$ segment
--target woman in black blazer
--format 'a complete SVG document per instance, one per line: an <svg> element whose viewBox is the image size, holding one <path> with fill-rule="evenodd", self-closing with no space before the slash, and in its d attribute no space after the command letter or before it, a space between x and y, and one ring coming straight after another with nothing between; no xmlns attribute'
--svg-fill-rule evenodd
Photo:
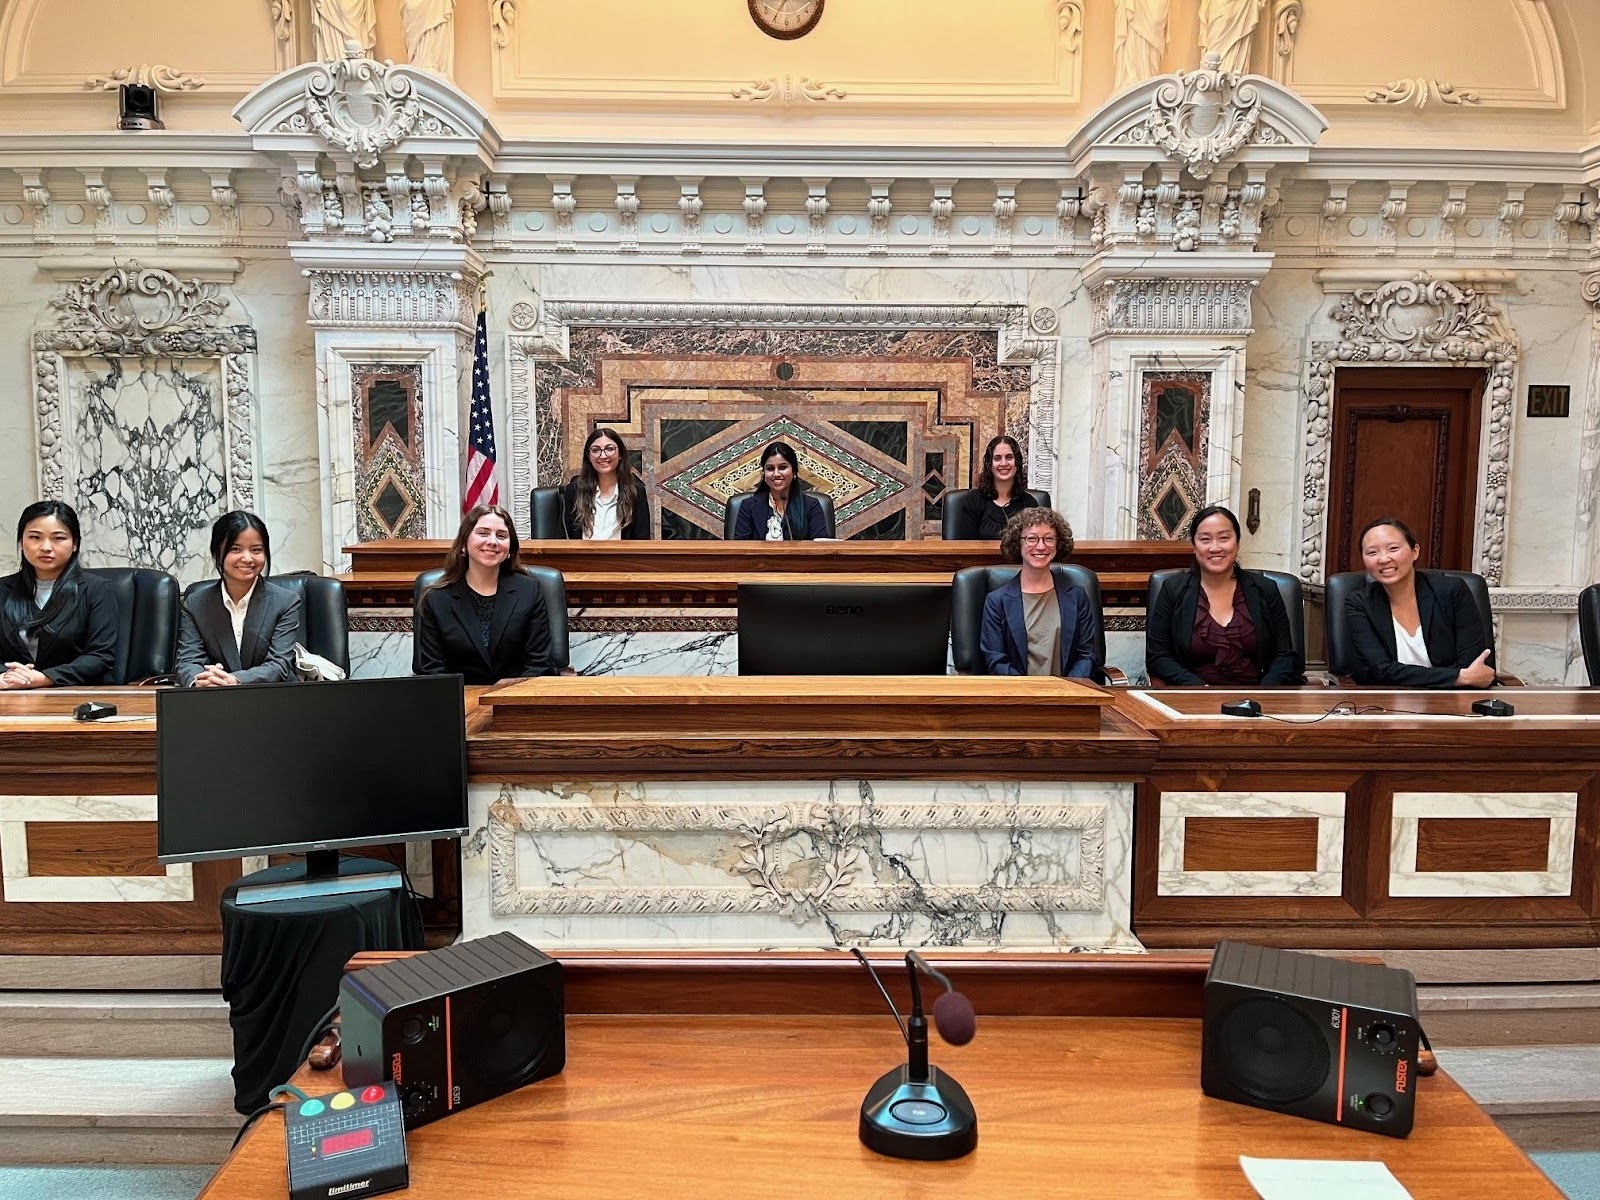
<svg viewBox="0 0 1600 1200"><path fill-rule="evenodd" d="M1492 648L1469 589L1461 580L1442 574L1415 570L1420 548L1414 534L1401 520L1383 516L1366 524L1360 535L1363 563L1370 578L1365 587L1346 597L1345 618L1352 655L1351 674L1357 684L1405 688L1488 687L1496 681Z"/></svg>
<svg viewBox="0 0 1600 1200"><path fill-rule="evenodd" d="M519 544L509 512L497 505L480 505L467 512L446 559L444 579L424 593L417 605L414 623L414 673L425 675L460 674L467 684L491 684L503 679L557 674L551 659L548 617L538 583L520 572Z"/></svg>
<svg viewBox="0 0 1600 1200"><path fill-rule="evenodd" d="M633 473L625 445L617 433L607 428L595 428L585 441L582 467L561 490L562 518L567 538L574 540L645 540L651 538L651 512L644 485Z"/></svg>
<svg viewBox="0 0 1600 1200"><path fill-rule="evenodd" d="M779 440L765 448L761 454L762 477L750 499L741 506L736 520L734 539L775 541L792 540L812 540L828 536L821 506L815 497L808 494L799 474L798 457L791 446Z"/></svg>
<svg viewBox="0 0 1600 1200"><path fill-rule="evenodd" d="M19 571L0 580L0 690L57 687L107 684L115 664L119 616L115 596L106 584L83 571L79 563L80 527L76 512L62 501L41 501L25 507L18 522L17 537L22 562Z"/></svg>
<svg viewBox="0 0 1600 1200"><path fill-rule="evenodd" d="M220 579L200 584L186 595L180 610L176 671L181 686L213 687L252 683L291 681L295 678L294 649L299 632L302 600L294 591L268 582L265 576L270 573L270 537L264 522L254 513L236 509L216 519L209 548Z"/></svg>
<svg viewBox="0 0 1600 1200"><path fill-rule="evenodd" d="M1226 507L1210 506L1195 514L1190 537L1197 563L1189 573L1169 580L1159 591L1146 621L1147 671L1152 681L1174 686L1298 686L1305 683L1301 658L1294 650L1287 611L1276 586L1259 574L1236 565L1241 531L1237 517Z"/></svg>
<svg viewBox="0 0 1600 1200"><path fill-rule="evenodd" d="M1017 513L1038 504L1027 488L1027 474L1018 441L1008 435L1000 435L990 440L985 451L982 469L974 486L960 498L955 519L955 538L965 540L998 540L1005 528L1008 520Z"/></svg>

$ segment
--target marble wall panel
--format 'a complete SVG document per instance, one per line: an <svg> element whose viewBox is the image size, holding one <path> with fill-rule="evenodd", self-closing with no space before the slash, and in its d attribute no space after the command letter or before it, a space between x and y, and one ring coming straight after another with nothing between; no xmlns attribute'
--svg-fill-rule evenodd
<svg viewBox="0 0 1600 1200"><path fill-rule="evenodd" d="M1396 792L1393 797L1388 894L1397 897L1560 897L1571 895L1577 795L1571 792L1510 792L1488 793ZM1546 866L1543 871L1417 871L1418 823L1421 818L1548 818L1550 829Z"/></svg>
<svg viewBox="0 0 1600 1200"><path fill-rule="evenodd" d="M1342 892L1342 877L1346 796L1341 792L1192 792L1170 791L1160 794L1160 805L1157 894L1161 896L1207 896L1338 897ZM1272 818L1311 818L1317 821L1316 867L1309 871L1197 871L1184 869L1186 821L1193 817Z"/></svg>
<svg viewBox="0 0 1600 1200"><path fill-rule="evenodd" d="M577 782L541 790L483 783L470 789L472 835L463 843L463 921L467 938L507 928L543 946L766 948L865 945L1137 949L1129 928L1131 787L1124 784L1073 784L834 780L769 784Z"/></svg>
<svg viewBox="0 0 1600 1200"><path fill-rule="evenodd" d="M87 903L144 902L186 902L194 900L191 864L169 864L161 876L30 876L26 825L31 822L155 822L157 799L153 796L0 795L0 885L6 902Z"/></svg>

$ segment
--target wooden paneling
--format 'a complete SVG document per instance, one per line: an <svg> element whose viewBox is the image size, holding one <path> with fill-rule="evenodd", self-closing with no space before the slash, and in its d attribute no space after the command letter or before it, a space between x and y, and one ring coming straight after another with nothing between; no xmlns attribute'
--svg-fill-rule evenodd
<svg viewBox="0 0 1600 1200"><path fill-rule="evenodd" d="M156 861L156 825L152 822L78 822L30 822L26 824L29 875L33 877L164 876L166 868Z"/></svg>
<svg viewBox="0 0 1600 1200"><path fill-rule="evenodd" d="M1183 870L1188 871L1311 871L1316 869L1318 822L1316 818L1190 817L1184 821L1184 847Z"/></svg>
<svg viewBox="0 0 1600 1200"><path fill-rule="evenodd" d="M1547 865L1550 828L1549 818L1420 818L1418 822L1416 869L1420 872L1481 872L1544 871Z"/></svg>

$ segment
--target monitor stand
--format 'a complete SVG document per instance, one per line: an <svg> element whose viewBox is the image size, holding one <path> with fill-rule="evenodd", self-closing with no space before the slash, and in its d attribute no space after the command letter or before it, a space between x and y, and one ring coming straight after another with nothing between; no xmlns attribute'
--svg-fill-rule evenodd
<svg viewBox="0 0 1600 1200"><path fill-rule="evenodd" d="M301 900L345 894L400 889L404 879L398 869L366 870L373 860L352 859L341 861L338 850L323 850L306 853L303 864L292 864L301 873L277 882L239 886L233 900L240 906L285 900Z"/></svg>

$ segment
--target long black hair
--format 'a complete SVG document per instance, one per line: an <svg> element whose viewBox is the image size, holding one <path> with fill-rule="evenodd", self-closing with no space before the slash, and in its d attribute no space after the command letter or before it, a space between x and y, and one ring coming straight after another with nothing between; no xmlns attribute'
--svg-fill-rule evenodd
<svg viewBox="0 0 1600 1200"><path fill-rule="evenodd" d="M791 467L793 479L789 489L791 497L804 490L805 486L800 477L800 471L796 451L785 441L777 441L767 446L761 453L758 464L762 469L755 487L757 493L769 492L770 489L765 479L764 468L767 461L772 457L777 456L786 460Z"/></svg>
<svg viewBox="0 0 1600 1200"><path fill-rule="evenodd" d="M61 500L44 500L27 505L19 517L16 536L19 550L20 568L13 585L2 597L5 622L27 635L50 623L58 613L75 604L82 585L79 560L81 538L79 517L71 506ZM24 534L28 525L42 518L54 518L64 525L72 538L73 554L55 581L50 600L42 611L36 602L37 573L21 549Z"/></svg>
<svg viewBox="0 0 1600 1200"><path fill-rule="evenodd" d="M991 439L985 449L982 466L974 487L981 496L990 500L997 500L998 494L992 468L994 451L1000 444L1006 444L1012 449L1016 464L1016 469L1012 484L1011 497L1013 501L1028 491L1026 466L1020 445L1016 438L1004 433Z"/></svg>
<svg viewBox="0 0 1600 1200"><path fill-rule="evenodd" d="M612 441L618 448L616 475L618 528L625 531L631 522L638 487L630 462L626 445L615 431L606 427L597 427L587 437L584 444L581 464L576 477L574 513L580 533L587 536L593 533L595 502L599 487L599 476L590 459L589 452L594 443L602 437Z"/></svg>
<svg viewBox="0 0 1600 1200"><path fill-rule="evenodd" d="M226 556L244 531L253 530L260 535L265 553L266 565L263 576L271 574L270 536L267 527L260 517L253 513L243 510L234 510L220 516L213 525L210 543L210 553L219 575L223 575L223 567Z"/></svg>

